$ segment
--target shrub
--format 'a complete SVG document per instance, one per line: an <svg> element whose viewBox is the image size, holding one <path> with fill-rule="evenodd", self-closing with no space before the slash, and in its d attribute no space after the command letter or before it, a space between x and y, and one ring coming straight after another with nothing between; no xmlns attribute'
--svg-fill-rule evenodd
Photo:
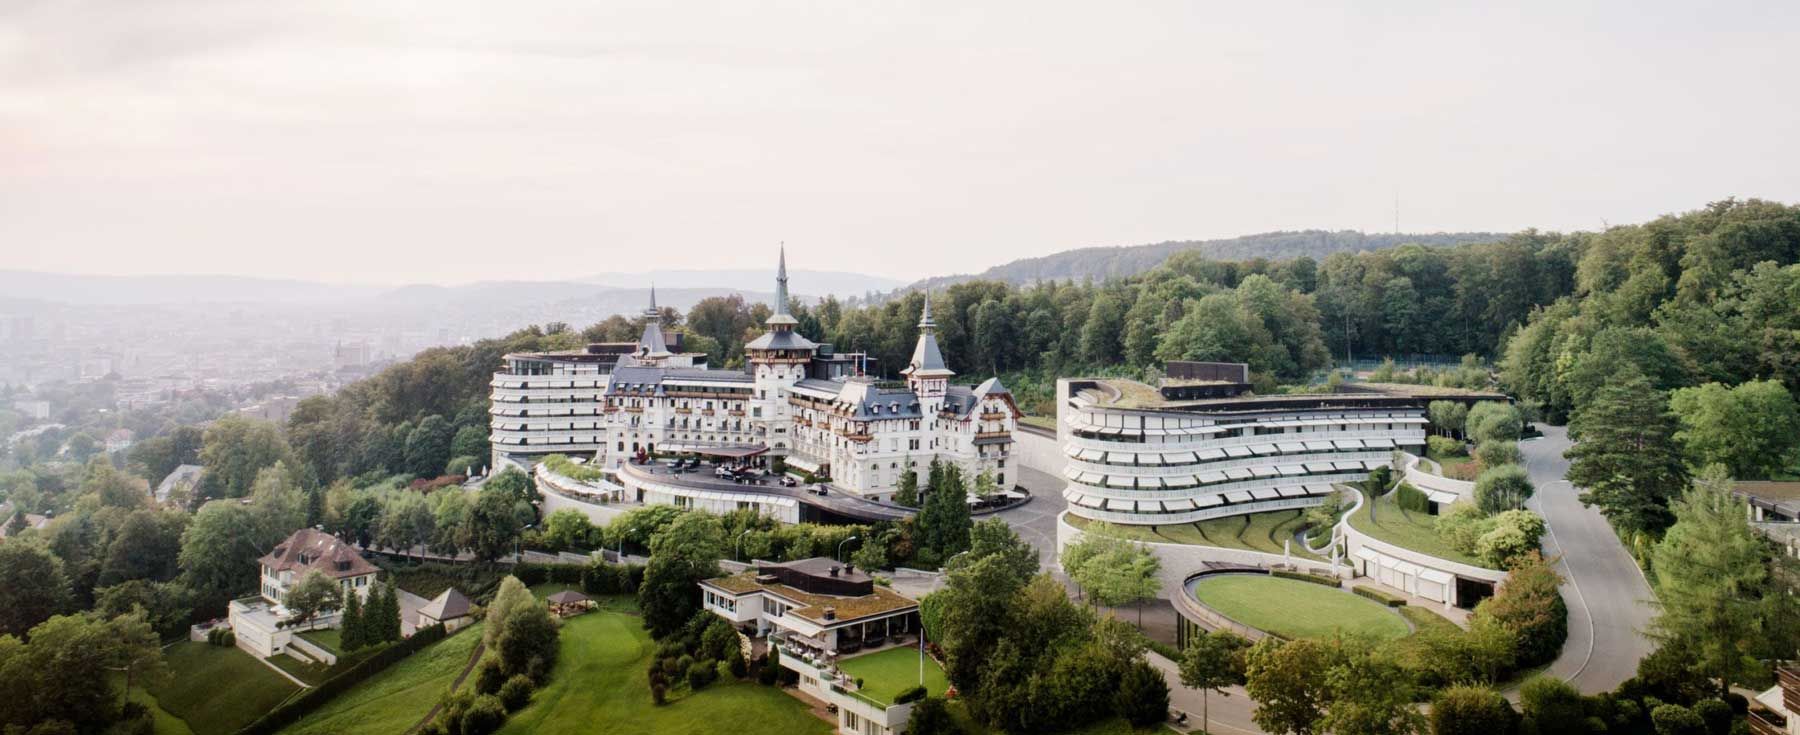
<svg viewBox="0 0 1800 735"><path fill-rule="evenodd" d="M1447 437L1431 436L1427 438L1427 450L1429 454L1440 456L1450 456L1463 455L1466 446L1461 442Z"/></svg>
<svg viewBox="0 0 1800 735"><path fill-rule="evenodd" d="M775 664L775 655L771 654L752 663L756 671L756 680L762 685L773 685L777 677L779 666Z"/></svg>
<svg viewBox="0 0 1800 735"><path fill-rule="evenodd" d="M1523 427L1523 416L1517 408L1509 404L1497 402L1482 402L1471 408L1466 421L1466 435L1479 444L1491 441L1515 441L1520 438Z"/></svg>
<svg viewBox="0 0 1800 735"><path fill-rule="evenodd" d="M1477 554L1478 540L1492 528L1492 521L1485 512L1471 504L1459 502L1452 505L1448 511L1437 517L1434 523L1434 530L1437 536L1449 546L1459 552L1473 556Z"/></svg>
<svg viewBox="0 0 1800 735"><path fill-rule="evenodd" d="M1696 703L1692 708L1693 712L1704 722L1708 731L1712 735L1726 735L1731 728L1735 714L1730 704L1720 699L1707 699Z"/></svg>
<svg viewBox="0 0 1800 735"><path fill-rule="evenodd" d="M659 682L651 684L651 691L654 704L659 706L666 704L666 698L667 688L665 684Z"/></svg>
<svg viewBox="0 0 1800 735"><path fill-rule="evenodd" d="M1397 488L1396 502L1401 509L1411 512L1425 514L1430 512L1430 500L1426 494L1409 483L1403 482Z"/></svg>
<svg viewBox="0 0 1800 735"><path fill-rule="evenodd" d="M1370 496L1378 495L1384 492L1392 481L1393 473L1390 467L1383 465L1373 469L1363 483L1363 487Z"/></svg>
<svg viewBox="0 0 1800 735"><path fill-rule="evenodd" d="M1431 734L1436 735L1495 735L1510 732L1517 716L1509 702L1498 693L1484 687L1468 686L1456 686L1443 690L1433 702L1429 719Z"/></svg>
<svg viewBox="0 0 1800 735"><path fill-rule="evenodd" d="M686 674L688 683L691 689L700 690L717 678L717 664L715 660L706 659L694 663L688 668Z"/></svg>
<svg viewBox="0 0 1800 735"><path fill-rule="evenodd" d="M1340 587L1342 582L1336 577L1297 571L1279 570L1271 570L1270 575L1274 577L1297 580L1332 587Z"/></svg>
<svg viewBox="0 0 1800 735"><path fill-rule="evenodd" d="M1134 726L1140 728L1163 721L1167 716L1169 708L1169 689L1161 672L1146 661L1140 659L1128 666L1121 677L1114 698L1114 710Z"/></svg>
<svg viewBox="0 0 1800 735"><path fill-rule="evenodd" d="M728 660L728 669L733 678L742 679L749 675L749 666L742 655L733 655Z"/></svg>
<svg viewBox="0 0 1800 735"><path fill-rule="evenodd" d="M460 720L460 735L489 735L498 730L505 720L507 714L504 705L497 697L490 695L483 695L476 698L462 713Z"/></svg>
<svg viewBox="0 0 1800 735"><path fill-rule="evenodd" d="M531 679L524 675L515 675L507 680L499 689L498 697L508 712L517 711L529 703L534 689L534 685Z"/></svg>
<svg viewBox="0 0 1800 735"><path fill-rule="evenodd" d="M937 697L926 697L915 705L907 724L907 735L963 735L964 731L949 712L945 700Z"/></svg>
<svg viewBox="0 0 1800 735"><path fill-rule="evenodd" d="M1540 733L1580 732L1585 729L1586 711L1586 700L1573 686L1558 678L1540 674L1525 682L1520 691L1520 706L1524 715L1532 719Z"/></svg>
<svg viewBox="0 0 1800 735"><path fill-rule="evenodd" d="M904 704L920 700L927 696L927 690L922 686L914 686L899 693L894 700L894 704Z"/></svg>
<svg viewBox="0 0 1800 735"><path fill-rule="evenodd" d="M1535 488L1531 483L1524 467L1517 465L1504 465L1483 470L1476 480L1475 493L1476 504L1483 511L1491 514L1523 507L1524 502L1534 494Z"/></svg>
<svg viewBox="0 0 1800 735"><path fill-rule="evenodd" d="M1512 464L1521 464L1524 459L1515 441L1489 441L1477 446L1474 455L1475 459L1484 467L1497 467Z"/></svg>
<svg viewBox="0 0 1800 735"><path fill-rule="evenodd" d="M443 473L448 476L467 476L470 472L480 469L483 465L482 461L471 455L456 456L448 462Z"/></svg>
<svg viewBox="0 0 1800 735"><path fill-rule="evenodd" d="M1475 553L1492 566L1503 569L1510 567L1518 558L1539 548L1539 543L1546 530L1545 520L1533 512L1523 509L1504 511L1490 519L1487 530L1476 540Z"/></svg>
<svg viewBox="0 0 1800 735"><path fill-rule="evenodd" d="M1529 552L1518 559L1505 583L1500 586L1495 596L1478 604L1475 614L1476 619L1488 618L1508 630L1517 642L1518 666L1531 667L1555 659L1568 634L1566 604L1558 590L1562 578L1535 552Z"/></svg>
<svg viewBox="0 0 1800 735"><path fill-rule="evenodd" d="M1352 588L1352 592L1358 595L1381 603L1389 607L1400 607L1406 605L1406 598L1390 594L1368 586L1357 586Z"/></svg>
<svg viewBox="0 0 1800 735"><path fill-rule="evenodd" d="M495 694L500 690L507 678L500 661L494 654L486 655L478 664L475 674L475 690L481 694Z"/></svg>
<svg viewBox="0 0 1800 735"><path fill-rule="evenodd" d="M1691 709L1675 704L1663 704L1654 708L1651 713L1651 719L1657 735L1708 735L1706 722Z"/></svg>

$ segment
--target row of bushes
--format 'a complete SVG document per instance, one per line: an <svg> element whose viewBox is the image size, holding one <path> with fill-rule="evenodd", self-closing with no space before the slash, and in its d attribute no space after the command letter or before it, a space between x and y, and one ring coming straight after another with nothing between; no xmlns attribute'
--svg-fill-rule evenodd
<svg viewBox="0 0 1800 735"><path fill-rule="evenodd" d="M565 455L559 454L551 454L543 458L540 463L559 475L575 480L585 482L592 482L602 480L605 474L599 469L575 463Z"/></svg>
<svg viewBox="0 0 1800 735"><path fill-rule="evenodd" d="M587 564L555 564L521 563L513 567L512 575L528 586L550 583L579 585L584 592L591 595L606 594L634 594L642 584L645 571L645 566L632 564L614 564L596 560Z"/></svg>
<svg viewBox="0 0 1800 735"><path fill-rule="evenodd" d="M502 580L491 604L486 611L483 633L485 654L474 672L473 692L467 689L446 695L437 716L421 731L422 735L490 735L503 725L508 714L528 704L535 689L547 681L555 665L559 650L559 624L517 576L508 576Z"/></svg>
<svg viewBox="0 0 1800 735"><path fill-rule="evenodd" d="M1289 579L1312 583L1335 588L1341 587L1341 581L1336 577L1299 571L1279 570L1270 571L1271 576L1285 579Z"/></svg>
<svg viewBox="0 0 1800 735"><path fill-rule="evenodd" d="M239 731L238 735L264 735L275 732L297 721L344 692L418 651L445 638L448 633L442 624L419 628L412 637L378 651L335 676L315 687L308 689L262 716Z"/></svg>
<svg viewBox="0 0 1800 735"><path fill-rule="evenodd" d="M658 705L665 704L668 691L685 681L691 691L697 691L717 680L719 661L726 662L732 675L741 679L747 677L750 671L738 633L730 624L707 611L700 611L679 630L661 640L647 671L653 702Z"/></svg>
<svg viewBox="0 0 1800 735"><path fill-rule="evenodd" d="M1407 605L1406 599L1366 586L1357 586L1352 588L1353 593L1383 604L1388 607L1395 608Z"/></svg>

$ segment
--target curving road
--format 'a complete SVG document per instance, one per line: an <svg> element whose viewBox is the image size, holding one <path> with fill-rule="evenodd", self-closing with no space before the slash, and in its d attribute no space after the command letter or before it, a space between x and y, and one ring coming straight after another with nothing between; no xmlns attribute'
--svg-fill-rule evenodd
<svg viewBox="0 0 1800 735"><path fill-rule="evenodd" d="M1561 590L1569 608L1569 636L1559 657L1546 672L1570 682L1586 694L1608 691L1635 674L1637 662L1655 648L1641 633L1654 615L1654 596L1642 572L1599 511L1581 505L1578 489L1565 479L1569 463L1562 455L1571 445L1564 427L1541 426L1544 437L1519 442L1530 478L1538 490L1528 506L1545 517L1549 530L1543 543L1548 556L1560 558L1557 568L1566 580Z"/></svg>

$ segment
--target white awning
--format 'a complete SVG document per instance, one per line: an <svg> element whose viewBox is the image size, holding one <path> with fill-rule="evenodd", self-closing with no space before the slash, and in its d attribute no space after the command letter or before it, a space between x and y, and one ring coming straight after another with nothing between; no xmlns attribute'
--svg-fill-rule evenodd
<svg viewBox="0 0 1800 735"><path fill-rule="evenodd" d="M1077 456L1078 460L1093 462L1099 462L1103 460L1105 453L1099 450L1091 449L1082 449Z"/></svg>
<svg viewBox="0 0 1800 735"><path fill-rule="evenodd" d="M1224 458L1226 454L1224 450L1213 448L1215 449L1207 449L1199 450L1197 454L1201 461L1210 461Z"/></svg>
<svg viewBox="0 0 1800 735"><path fill-rule="evenodd" d="M1305 467L1298 465L1284 465L1276 468L1279 473L1284 476L1298 476L1307 474Z"/></svg>
<svg viewBox="0 0 1800 735"><path fill-rule="evenodd" d="M1435 490L1426 490L1425 492L1430 502L1442 505L1449 505L1458 501L1460 497L1453 493Z"/></svg>
<svg viewBox="0 0 1800 735"><path fill-rule="evenodd" d="M1260 478L1265 477L1275 477L1281 474L1275 467L1263 466L1257 466L1250 469L1253 475Z"/></svg>
<svg viewBox="0 0 1800 735"><path fill-rule="evenodd" d="M1138 458L1138 454L1127 452L1110 452L1108 455L1108 462L1114 464L1124 464L1126 465L1137 464Z"/></svg>
<svg viewBox="0 0 1800 735"><path fill-rule="evenodd" d="M1122 488L1131 488L1136 486L1132 478L1128 476L1121 476L1107 475L1105 485L1109 487Z"/></svg>
<svg viewBox="0 0 1800 735"><path fill-rule="evenodd" d="M1101 508L1103 504L1103 499L1098 498L1086 495L1081 495L1074 501L1079 505L1090 508Z"/></svg>
<svg viewBox="0 0 1800 735"><path fill-rule="evenodd" d="M820 468L820 464L800 457L795 455L789 455L785 461L785 465L798 468L810 473L817 473Z"/></svg>
<svg viewBox="0 0 1800 735"><path fill-rule="evenodd" d="M1273 455L1279 452L1275 444L1257 444L1249 447L1250 451L1256 455Z"/></svg>
<svg viewBox="0 0 1800 735"><path fill-rule="evenodd" d="M1344 450L1362 449L1363 445L1360 440L1351 439L1347 440L1334 440L1333 444L1337 449Z"/></svg>
<svg viewBox="0 0 1800 735"><path fill-rule="evenodd" d="M1163 462L1167 464L1192 464L1198 461L1194 452L1179 452L1165 453L1161 455Z"/></svg>
<svg viewBox="0 0 1800 735"><path fill-rule="evenodd" d="M1222 494L1224 498L1231 503L1246 503L1252 500L1250 493L1243 491L1233 491Z"/></svg>
<svg viewBox="0 0 1800 735"><path fill-rule="evenodd" d="M1106 510L1113 511L1132 512L1136 512L1137 508L1136 501L1113 499L1106 500Z"/></svg>
<svg viewBox="0 0 1800 735"><path fill-rule="evenodd" d="M1204 484L1220 483L1229 479L1225 473L1218 471L1205 471L1197 474L1197 478Z"/></svg>
<svg viewBox="0 0 1800 735"><path fill-rule="evenodd" d="M1305 488L1300 486L1284 486L1276 489L1283 498L1304 497L1307 493Z"/></svg>
<svg viewBox="0 0 1800 735"><path fill-rule="evenodd" d="M1363 469L1363 464L1359 461L1339 461L1332 464L1337 471L1358 471Z"/></svg>
<svg viewBox="0 0 1800 735"><path fill-rule="evenodd" d="M1371 449L1387 449L1396 447L1395 442L1391 439L1379 438L1377 439L1367 439L1363 440L1364 444Z"/></svg>
<svg viewBox="0 0 1800 735"><path fill-rule="evenodd" d="M1268 500L1280 498L1280 493L1276 490L1272 488L1256 488L1249 491L1252 497L1257 500Z"/></svg>
<svg viewBox="0 0 1800 735"><path fill-rule="evenodd" d="M1097 473L1089 472L1083 472L1078 482L1088 485L1098 485L1104 482L1105 476Z"/></svg>
<svg viewBox="0 0 1800 735"><path fill-rule="evenodd" d="M1072 481L1078 481L1083 472L1079 469L1071 465L1064 468L1064 474L1066 478Z"/></svg>
<svg viewBox="0 0 1800 735"><path fill-rule="evenodd" d="M1224 448L1225 454L1231 457L1238 458L1253 456L1249 448L1242 446L1233 446Z"/></svg>
<svg viewBox="0 0 1800 735"><path fill-rule="evenodd" d="M1224 501L1217 495L1204 495L1193 498L1192 502L1200 508L1205 508L1223 505Z"/></svg>
<svg viewBox="0 0 1800 735"><path fill-rule="evenodd" d="M1253 478L1254 474L1248 469L1242 468L1228 468L1223 471L1228 478L1240 480Z"/></svg>
<svg viewBox="0 0 1800 735"><path fill-rule="evenodd" d="M1328 496L1336 491L1331 485L1319 485L1308 485L1304 487L1308 496Z"/></svg>
<svg viewBox="0 0 1800 735"><path fill-rule="evenodd" d="M1329 441L1307 441L1303 443L1308 451L1331 451L1335 449L1333 443Z"/></svg>
<svg viewBox="0 0 1800 735"><path fill-rule="evenodd" d="M1308 451L1304 442L1282 442L1277 444L1278 449L1284 453L1298 453Z"/></svg>
<svg viewBox="0 0 1800 735"><path fill-rule="evenodd" d="M1448 573L1439 570L1428 568L1422 568L1418 575L1420 579L1446 586L1448 586L1454 582L1454 576Z"/></svg>
<svg viewBox="0 0 1800 735"><path fill-rule="evenodd" d="M1334 472L1336 469L1331 462L1310 462L1305 464L1306 469L1310 472L1315 473L1325 473Z"/></svg>

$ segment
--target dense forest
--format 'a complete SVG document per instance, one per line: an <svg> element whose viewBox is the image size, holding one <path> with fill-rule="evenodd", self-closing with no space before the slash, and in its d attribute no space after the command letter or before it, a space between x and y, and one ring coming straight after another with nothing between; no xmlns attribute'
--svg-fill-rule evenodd
<svg viewBox="0 0 1800 735"><path fill-rule="evenodd" d="M990 280L1022 285L1055 280L1105 280L1140 275L1180 252L1215 260L1288 259L1302 257L1323 259L1335 253L1377 250L1408 243L1432 246L1450 246L1499 241L1507 236L1502 233L1369 233L1347 230L1334 231L1308 230L1273 232L1204 241L1184 240L1132 246L1086 247L1000 264L977 274L946 275L925 279L905 289L937 288L968 281Z"/></svg>

